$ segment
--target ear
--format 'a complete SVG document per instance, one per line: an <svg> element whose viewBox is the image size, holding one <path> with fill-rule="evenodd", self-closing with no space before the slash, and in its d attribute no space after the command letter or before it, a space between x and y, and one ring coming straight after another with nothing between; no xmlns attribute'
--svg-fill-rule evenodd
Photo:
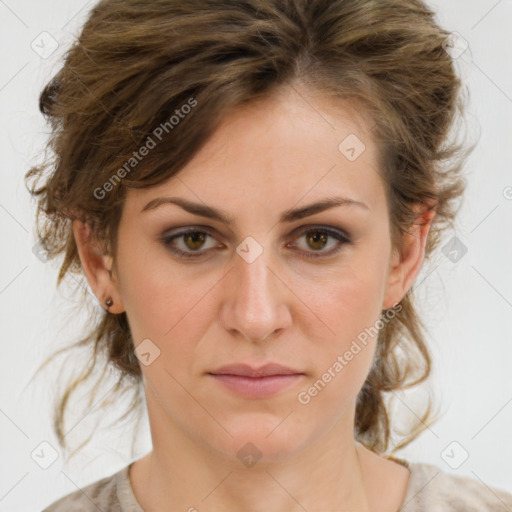
<svg viewBox="0 0 512 512"><path fill-rule="evenodd" d="M110 297L114 303L108 310L110 313L117 314L124 312L124 306L119 293L117 281L112 271L113 263L113 258L105 252L104 246L97 238L92 230L90 224L79 220L74 220L72 226L75 240L84 273L93 292L105 309L105 301Z"/></svg>
<svg viewBox="0 0 512 512"><path fill-rule="evenodd" d="M420 270L424 260L427 237L436 213L435 209L428 209L423 203L415 203L413 208L416 213L416 220L410 228L408 233L404 234L402 249L395 248L389 270L384 300L383 299L382 309L390 309L400 302L412 285Z"/></svg>

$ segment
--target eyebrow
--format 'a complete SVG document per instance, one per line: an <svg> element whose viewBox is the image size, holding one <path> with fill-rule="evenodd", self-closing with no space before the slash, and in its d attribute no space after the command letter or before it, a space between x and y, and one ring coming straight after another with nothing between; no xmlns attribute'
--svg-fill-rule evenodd
<svg viewBox="0 0 512 512"><path fill-rule="evenodd" d="M234 225L234 217L228 215L225 211L200 203L196 203L182 198L174 197L160 197L152 200L144 206L140 213L147 211L153 210L165 204L174 204L179 206L189 213L213 219L221 222L229 226ZM280 222L285 222L289 223L321 212L334 207L343 206L357 206L369 211L370 209L366 203L349 198L336 196L337 197L329 197L323 200L299 208L286 210L280 215Z"/></svg>

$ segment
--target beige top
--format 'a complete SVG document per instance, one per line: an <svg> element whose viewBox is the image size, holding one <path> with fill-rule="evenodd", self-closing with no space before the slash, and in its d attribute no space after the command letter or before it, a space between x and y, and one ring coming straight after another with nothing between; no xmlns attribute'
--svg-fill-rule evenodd
<svg viewBox="0 0 512 512"><path fill-rule="evenodd" d="M424 463L414 463L394 458L410 469L410 476L406 496L399 512L512 512L512 494L487 485L478 480L466 477L457 476L444 472L435 466ZM116 473L95 482L56 501L42 512L144 512L135 497L128 477L129 465Z"/></svg>

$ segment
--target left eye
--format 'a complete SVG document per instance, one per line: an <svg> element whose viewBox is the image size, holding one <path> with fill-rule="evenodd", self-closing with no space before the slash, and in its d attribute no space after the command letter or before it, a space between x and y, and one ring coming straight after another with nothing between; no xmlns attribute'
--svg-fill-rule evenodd
<svg viewBox="0 0 512 512"><path fill-rule="evenodd" d="M306 249L301 256L305 258L325 258L333 255L340 251L345 244L349 244L351 243L349 235L344 233L344 232L321 226L323 227L313 227L301 232L298 238L299 239L304 236L307 244L314 249L311 251ZM336 241L330 250L325 251L323 250L327 244L328 238L332 238Z"/></svg>
<svg viewBox="0 0 512 512"><path fill-rule="evenodd" d="M321 227L317 228L311 228L301 233L298 239L305 237L306 242L314 251L310 251L306 248L303 256L307 258L314 258L331 256L341 250L342 246L350 243L349 237L341 232L328 228ZM335 241L330 250L323 250L326 246L329 238L334 239Z"/></svg>
<svg viewBox="0 0 512 512"><path fill-rule="evenodd" d="M310 228L299 235L296 239L301 239L303 236L311 251L307 247L300 250L304 253L301 257L312 258L325 257L330 256L338 252L344 244L350 243L349 237L343 232L324 227ZM205 242L208 238L215 239L212 235L205 231L196 229L192 229L167 236L162 237L162 243L170 250L176 254L181 258L196 258L201 257L211 250L216 247L221 248L222 245L213 244L208 248L204 247ZM329 250L323 250L328 245L327 242L329 238L336 240ZM179 246L174 240L181 242L181 248ZM293 246L296 244L287 244L287 247Z"/></svg>

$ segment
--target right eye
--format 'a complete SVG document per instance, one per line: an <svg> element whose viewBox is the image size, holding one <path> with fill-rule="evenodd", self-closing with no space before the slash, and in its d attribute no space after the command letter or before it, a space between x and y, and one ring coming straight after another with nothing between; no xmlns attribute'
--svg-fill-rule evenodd
<svg viewBox="0 0 512 512"><path fill-rule="evenodd" d="M176 254L181 258L198 258L203 256L207 253L214 247L219 247L215 245L205 250L201 250L203 247L208 237L213 238L211 234L205 231L195 228L181 231L171 235L167 235L161 238L162 243L171 251ZM174 240L178 240L181 244L176 244ZM181 248L176 246L181 245Z"/></svg>

